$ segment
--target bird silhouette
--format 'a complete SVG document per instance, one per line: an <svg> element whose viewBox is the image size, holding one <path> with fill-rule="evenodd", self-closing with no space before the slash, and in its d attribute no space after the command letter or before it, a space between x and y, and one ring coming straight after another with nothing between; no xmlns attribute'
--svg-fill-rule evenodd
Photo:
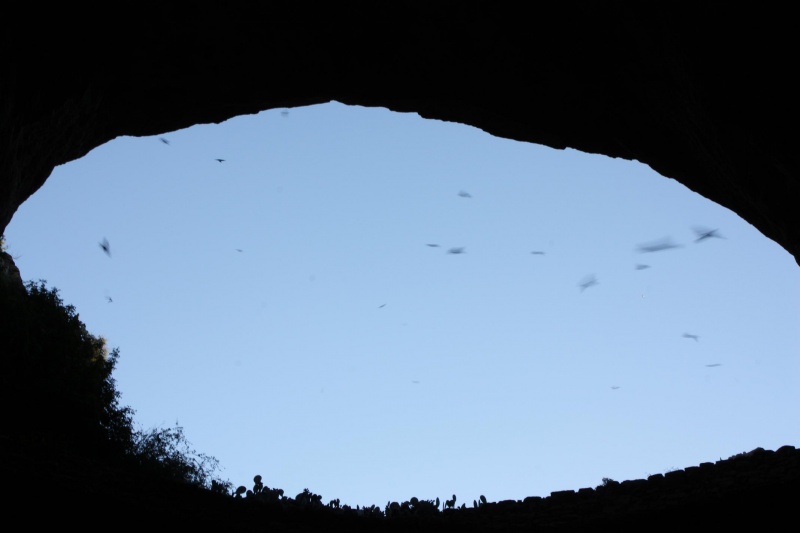
<svg viewBox="0 0 800 533"><path fill-rule="evenodd" d="M382 308L386 306L385 302L384 304L383 304L379 306L378 307L378 308Z"/></svg>
<svg viewBox="0 0 800 533"><path fill-rule="evenodd" d="M715 364L710 364L704 365L707 367L717 367L721 366L721 363L713 363Z"/></svg>
<svg viewBox="0 0 800 533"><path fill-rule="evenodd" d="M458 196L465 198L470 198L472 197L470 193L467 192L462 190L458 194Z"/></svg>
<svg viewBox="0 0 800 533"><path fill-rule="evenodd" d="M449 249L447 253L450 254L461 254L465 253L465 248L463 247L454 247Z"/></svg>
<svg viewBox="0 0 800 533"><path fill-rule="evenodd" d="M437 244L427 244L428 247L438 247L441 245Z"/></svg>
<svg viewBox="0 0 800 533"><path fill-rule="evenodd" d="M718 233L718 229L714 229L710 230L705 228L698 227L694 227L693 229L697 236L697 239L693 242L698 243L707 239L712 238L724 238Z"/></svg>
<svg viewBox="0 0 800 533"><path fill-rule="evenodd" d="M650 243L643 244L637 245L637 250L642 253L653 252L682 247L681 245L673 243L670 238L666 238L658 241L654 241Z"/></svg>
<svg viewBox="0 0 800 533"><path fill-rule="evenodd" d="M616 390L620 388L619 386L611 386L611 387L612 390Z"/></svg>
<svg viewBox="0 0 800 533"><path fill-rule="evenodd" d="M288 117L289 113L289 111L283 110L285 111L281 111L281 116L285 118Z"/></svg>
<svg viewBox="0 0 800 533"><path fill-rule="evenodd" d="M599 283L597 279L594 275L589 275L582 280L579 285L581 292L590 287L598 284Z"/></svg>
<svg viewBox="0 0 800 533"><path fill-rule="evenodd" d="M688 338L693 339L697 342L699 341L699 336L694 334L685 333L682 335L684 338Z"/></svg>
<svg viewBox="0 0 800 533"><path fill-rule="evenodd" d="M531 254L536 255L545 255L545 252L543 251L532 251Z"/></svg>
<svg viewBox="0 0 800 533"><path fill-rule="evenodd" d="M102 242L99 243L99 245L104 252L110 257L111 257L110 246L108 241L105 237Z"/></svg>
<svg viewBox="0 0 800 533"><path fill-rule="evenodd" d="M650 268L650 266L645 264L637 264L635 268L637 270L642 270Z"/></svg>
<svg viewBox="0 0 800 533"><path fill-rule="evenodd" d="M170 143L170 141L165 138L161 137L160 140L163 143L167 145L171 144Z"/></svg>
<svg viewBox="0 0 800 533"><path fill-rule="evenodd" d="M226 159L216 158L215 160L220 163L224 162L225 160Z"/></svg>
<svg viewBox="0 0 800 533"><path fill-rule="evenodd" d="M113 299L109 296L106 297L106 298L108 302L108 303L112 303L113 301Z"/></svg>

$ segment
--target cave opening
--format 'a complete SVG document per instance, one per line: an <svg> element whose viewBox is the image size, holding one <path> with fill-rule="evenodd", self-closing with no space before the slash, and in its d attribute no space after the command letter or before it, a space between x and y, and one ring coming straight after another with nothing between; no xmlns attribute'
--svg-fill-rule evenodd
<svg viewBox="0 0 800 533"><path fill-rule="evenodd" d="M198 450L216 457L233 485L250 485L255 474L292 496L306 489L355 507L417 498L514 499L600 485L602 478L635 479L751 450L797 444L800 338L797 329L800 277L793 257L735 214L636 162L500 139L464 125L421 119L418 115L334 104L275 110L144 138L121 137L54 171L44 186L19 208L5 235L23 279L47 279L80 314L88 329L122 351L116 379L139 424L148 427L181 424Z"/></svg>

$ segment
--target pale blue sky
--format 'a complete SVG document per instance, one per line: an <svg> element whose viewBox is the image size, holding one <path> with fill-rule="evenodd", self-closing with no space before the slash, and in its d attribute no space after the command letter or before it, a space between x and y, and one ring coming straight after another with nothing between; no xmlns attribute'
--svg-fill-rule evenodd
<svg viewBox="0 0 800 533"><path fill-rule="evenodd" d="M219 477L250 488L255 474L292 497L304 489L353 506L457 495L459 505L484 495L490 501L548 495L554 491L596 486L606 477L622 481L715 460L758 447L800 446L800 269L789 254L735 214L639 163L500 139L474 128L391 111L331 104L262 113L145 138L119 138L54 171L45 186L19 208L5 234L24 280L46 279L77 310L88 329L122 352L114 377L141 428L181 425L194 448L220 460ZM636 249L664 238L680 246L649 254ZM723 238L698 239L693 227L716 229ZM580 284L591 275L598 282L582 291ZM99 247L108 238L111 257Z"/></svg>

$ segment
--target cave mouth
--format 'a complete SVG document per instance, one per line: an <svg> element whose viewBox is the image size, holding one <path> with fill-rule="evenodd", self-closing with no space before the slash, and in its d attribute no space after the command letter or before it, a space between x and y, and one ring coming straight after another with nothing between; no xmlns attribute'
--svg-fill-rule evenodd
<svg viewBox="0 0 800 533"><path fill-rule="evenodd" d="M495 138L475 128L390 111L333 104L267 111L150 137L117 139L56 170L41 189L19 208L5 235L24 279L47 279L78 312L90 331L121 350L116 384L144 427L181 424L197 449L219 459L224 479L249 487L256 473L291 496L305 489L356 506L417 498L516 499L599 485L603 478L636 479L762 447L770 450L800 441L789 420L797 419L800 278L793 257L738 216L639 163ZM701 239L704 228L719 234Z"/></svg>

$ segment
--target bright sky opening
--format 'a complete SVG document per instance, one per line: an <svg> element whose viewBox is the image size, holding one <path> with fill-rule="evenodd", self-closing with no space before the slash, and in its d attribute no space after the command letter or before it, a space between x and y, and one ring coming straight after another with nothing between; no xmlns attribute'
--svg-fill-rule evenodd
<svg viewBox="0 0 800 533"><path fill-rule="evenodd" d="M25 280L45 280L78 312L89 331L121 350L115 382L138 427L182 426L194 449L220 460L219 477L252 489L254 475L292 497L305 489L355 507L416 498L501 501L601 485L603 477L620 481L719 460L758 447L800 446L800 269L792 256L737 215L640 163L502 139L472 127L388 111L334 104L276 110L143 138L120 137L55 170L44 186L19 208L6 232L7 245Z"/></svg>

